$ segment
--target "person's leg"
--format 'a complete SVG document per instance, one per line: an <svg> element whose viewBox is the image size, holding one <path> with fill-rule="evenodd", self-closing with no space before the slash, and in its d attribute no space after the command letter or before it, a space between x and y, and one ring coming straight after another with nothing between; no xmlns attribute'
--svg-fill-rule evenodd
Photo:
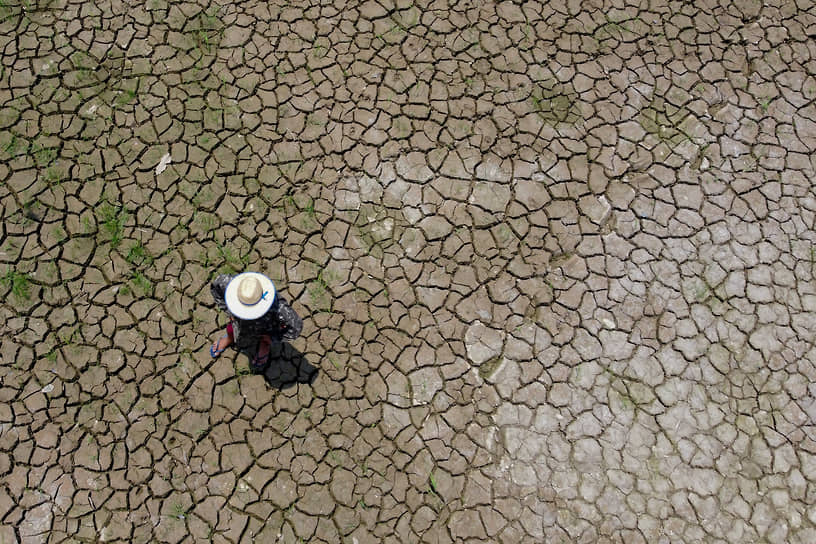
<svg viewBox="0 0 816 544"><path fill-rule="evenodd" d="M233 343L234 339L234 334L233 330L232 323L228 323L226 328L227 334L223 336L213 344L210 351L212 356L216 357L222 353L228 347Z"/></svg>
<svg viewBox="0 0 816 544"><path fill-rule="evenodd" d="M263 371L266 367L268 365L271 346L271 338L267 335L262 335L259 341L256 355L252 362L252 368L256 371Z"/></svg>

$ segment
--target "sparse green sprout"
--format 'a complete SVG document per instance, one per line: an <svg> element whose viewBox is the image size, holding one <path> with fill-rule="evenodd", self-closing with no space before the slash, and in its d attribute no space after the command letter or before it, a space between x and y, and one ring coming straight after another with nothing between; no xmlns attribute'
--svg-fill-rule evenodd
<svg viewBox="0 0 816 544"><path fill-rule="evenodd" d="M580 120L580 113L576 105L577 95L569 84L563 84L554 80L549 80L540 83L533 88L530 97L534 110L545 123L553 125L564 123L574 124Z"/></svg>
<svg viewBox="0 0 816 544"><path fill-rule="evenodd" d="M31 150L34 156L35 161L38 167L48 167L56 161L58 151L56 147L45 147L40 144L34 143Z"/></svg>
<svg viewBox="0 0 816 544"><path fill-rule="evenodd" d="M120 107L124 106L131 103L131 102L135 101L137 94L135 90L125 90L119 94L116 100L116 104Z"/></svg>
<svg viewBox="0 0 816 544"><path fill-rule="evenodd" d="M242 257L239 257L234 254L229 246L218 243L217 248L218 253L224 263L220 269L221 273L236 273L244 269L248 263L249 259L249 254Z"/></svg>
<svg viewBox="0 0 816 544"><path fill-rule="evenodd" d="M137 266L144 264L150 265L153 259L147 252L141 241L137 241L129 250L126 257L127 262L132 265Z"/></svg>
<svg viewBox="0 0 816 544"><path fill-rule="evenodd" d="M141 291L143 295L147 295L151 293L153 285L151 281L140 271L136 271L131 275L131 280L134 286Z"/></svg>
<svg viewBox="0 0 816 544"><path fill-rule="evenodd" d="M200 225L202 230L206 233L213 231L217 227L216 220L216 215L206 212L200 214L196 214L195 218L195 222Z"/></svg>
<svg viewBox="0 0 816 544"><path fill-rule="evenodd" d="M55 166L51 166L46 169L45 175L45 179L46 183L50 186L59 186L63 179L63 173L59 167Z"/></svg>
<svg viewBox="0 0 816 544"><path fill-rule="evenodd" d="M202 55L207 55L213 52L213 45L217 38L219 38L223 32L224 26L219 16L220 7L214 6L201 12L193 19L195 22L192 31L192 35L196 47Z"/></svg>
<svg viewBox="0 0 816 544"><path fill-rule="evenodd" d="M293 195L286 195L283 200L283 211L285 214L294 213L289 209L297 211L297 205Z"/></svg>
<svg viewBox="0 0 816 544"><path fill-rule="evenodd" d="M106 202L100 206L99 211L102 226L101 230L107 235L111 244L111 247L115 248L119 246L123 238L124 230L124 225L129 217L129 213L127 209L123 207L116 207Z"/></svg>
<svg viewBox="0 0 816 544"><path fill-rule="evenodd" d="M309 201L304 208L305 215L302 220L303 226L306 230L310 228L317 223L315 214L314 201L311 197Z"/></svg>
<svg viewBox="0 0 816 544"><path fill-rule="evenodd" d="M330 289L330 285L338 279L336 272L328 268L320 271L315 279L308 284L307 291L310 297L312 305L318 309L324 311L330 311L331 303L331 299L329 293Z"/></svg>
<svg viewBox="0 0 816 544"><path fill-rule="evenodd" d="M10 288L12 294L19 299L28 300L30 297L30 277L28 274L20 273L8 266L5 276L0 277L0 283L6 288Z"/></svg>
<svg viewBox="0 0 816 544"><path fill-rule="evenodd" d="M27 143L23 140L19 138L14 134L12 134L8 141L3 145L3 151L7 154L11 156L16 155L19 151L27 149Z"/></svg>
<svg viewBox="0 0 816 544"><path fill-rule="evenodd" d="M172 517L181 520L185 519L186 510L182 504L177 502L172 505L171 512Z"/></svg>

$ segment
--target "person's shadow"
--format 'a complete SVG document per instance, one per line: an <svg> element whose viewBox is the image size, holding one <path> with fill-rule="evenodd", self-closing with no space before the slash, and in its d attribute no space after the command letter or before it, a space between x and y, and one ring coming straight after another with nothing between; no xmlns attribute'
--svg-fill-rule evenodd
<svg viewBox="0 0 816 544"><path fill-rule="evenodd" d="M318 375L319 369L310 363L303 354L286 342L274 342L270 348L269 363L263 375L269 385L279 390L288 389L299 383L306 384L312 384ZM256 354L255 349L240 350L252 361Z"/></svg>

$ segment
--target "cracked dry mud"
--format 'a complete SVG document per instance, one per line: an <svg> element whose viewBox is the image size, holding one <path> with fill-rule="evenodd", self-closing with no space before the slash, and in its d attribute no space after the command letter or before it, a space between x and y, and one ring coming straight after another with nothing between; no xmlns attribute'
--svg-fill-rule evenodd
<svg viewBox="0 0 816 544"><path fill-rule="evenodd" d="M814 174L816 145L816 7L811 0L664 2L240 2L226 3L0 1L0 358L0 542L326 542L443 542L810 543L816 541L816 254ZM207 288L215 272L248 268L268 273L306 321L303 336L278 352L266 378L248 374L246 355L230 352L213 361L207 350L224 325Z"/></svg>

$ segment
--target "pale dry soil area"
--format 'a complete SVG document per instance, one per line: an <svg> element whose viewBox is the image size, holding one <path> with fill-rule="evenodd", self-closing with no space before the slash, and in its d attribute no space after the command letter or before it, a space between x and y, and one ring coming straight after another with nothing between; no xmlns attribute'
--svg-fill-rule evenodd
<svg viewBox="0 0 816 544"><path fill-rule="evenodd" d="M237 2L0 0L0 543L478 543L816 543L816 78L816 6L812 0L664 1L243 1ZM247 355L231 351L214 361L207 351L227 319L214 306L208 283L218 273L250 269L267 273L304 319L304 335L277 350L265 377L249 373Z"/></svg>

